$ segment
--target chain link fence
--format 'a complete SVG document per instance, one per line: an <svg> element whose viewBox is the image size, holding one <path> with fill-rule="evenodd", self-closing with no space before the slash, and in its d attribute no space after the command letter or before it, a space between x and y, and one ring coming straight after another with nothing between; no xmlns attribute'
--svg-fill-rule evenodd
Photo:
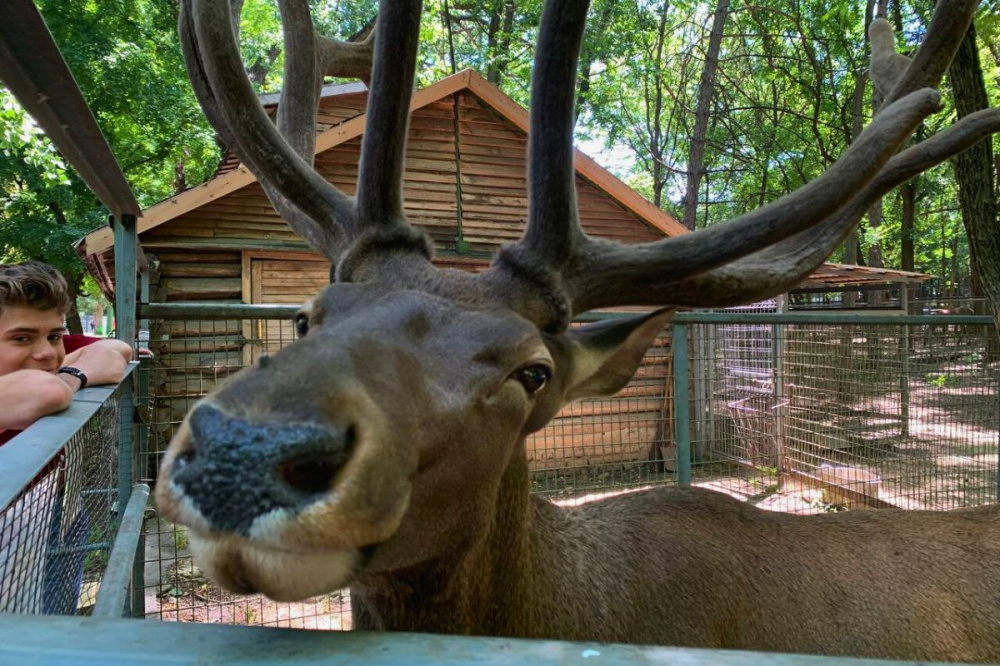
<svg viewBox="0 0 1000 666"><path fill-rule="evenodd" d="M873 507L946 508L996 502L998 441L997 366L988 353L990 324L982 317L912 317L772 314L758 311L681 314L649 350L633 381L614 398L574 402L527 442L534 491L562 504L575 504L613 493L660 484L687 482L725 492L768 509L806 513ZM211 306L151 309L150 344L156 362L142 373L138 398L145 427L140 435L140 481L154 483L162 454L189 409L224 378L293 340L292 306ZM162 620L327 629L351 629L349 593L345 590L301 603L277 603L258 595L233 595L212 584L192 560L185 530L157 517L146 519L143 580L145 616Z"/></svg>
<svg viewBox="0 0 1000 666"><path fill-rule="evenodd" d="M0 469L4 469L0 484L0 612L68 615L89 614L95 603L117 531L119 515L119 448L121 425L122 386L112 389L89 389L79 392L70 408L56 416L44 418L0 448Z"/></svg>

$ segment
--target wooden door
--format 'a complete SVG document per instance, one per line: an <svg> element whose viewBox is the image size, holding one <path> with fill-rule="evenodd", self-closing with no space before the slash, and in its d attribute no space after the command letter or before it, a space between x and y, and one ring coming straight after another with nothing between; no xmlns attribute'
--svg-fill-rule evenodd
<svg viewBox="0 0 1000 666"><path fill-rule="evenodd" d="M329 283L330 264L326 260L295 255L286 257L277 254L263 257L249 256L249 301L255 304L279 304L302 305ZM296 338L292 320L255 320L249 323L247 333L250 340L248 359L251 363L262 353L273 353Z"/></svg>

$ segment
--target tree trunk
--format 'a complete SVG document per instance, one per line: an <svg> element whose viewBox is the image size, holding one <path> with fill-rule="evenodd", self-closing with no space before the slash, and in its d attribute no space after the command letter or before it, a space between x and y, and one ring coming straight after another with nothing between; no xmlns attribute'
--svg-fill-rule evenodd
<svg viewBox="0 0 1000 666"><path fill-rule="evenodd" d="M851 135L848 140L853 143L864 129L865 121L864 107L865 91L869 79L866 68L855 73L855 84L853 93L851 110L852 118ZM861 255L858 226L852 230L845 243L842 262L848 264L857 264ZM864 57L866 61L870 52L870 45L867 33L867 27L873 19L875 10L875 0L867 0L865 14ZM845 305L851 308L854 304L853 293L845 298Z"/></svg>
<svg viewBox="0 0 1000 666"><path fill-rule="evenodd" d="M83 334L83 329L81 320L77 305L77 300L80 293L79 280L79 276L72 276L64 273L68 288L68 293L70 300L70 308L66 315L66 325L69 332L73 334Z"/></svg>
<svg viewBox="0 0 1000 666"><path fill-rule="evenodd" d="M502 8L499 3L495 3L491 12L487 34L487 52L489 56L487 67L486 77L489 82L499 87L498 52L498 38L501 26L501 14Z"/></svg>
<svg viewBox="0 0 1000 666"><path fill-rule="evenodd" d="M987 138L960 155L954 161L963 221L969 240L970 255L974 270L979 276L996 322L1000 327L1000 239L998 224L998 207L996 197L992 140ZM949 69L949 76L957 113L959 119L990 106L977 48L975 27L971 25Z"/></svg>
<svg viewBox="0 0 1000 666"><path fill-rule="evenodd" d="M589 101L589 95L591 84L591 76L594 63L602 59L602 55L591 40L585 39L581 49L576 100L575 116L578 118ZM595 14L588 22L590 29L597 34L603 34L607 31L609 22L612 14L610 4L603 3L595 8Z"/></svg>
<svg viewBox="0 0 1000 666"><path fill-rule="evenodd" d="M488 29L488 45L489 61L487 67L487 80L495 85L500 87L509 62L509 49L515 9L515 4L513 0L508 0L496 4L492 12Z"/></svg>
<svg viewBox="0 0 1000 666"><path fill-rule="evenodd" d="M915 223L916 195L916 181L911 181L899 188L902 202L901 239L901 269L905 271L915 271L915 263L914 231Z"/></svg>
<svg viewBox="0 0 1000 666"><path fill-rule="evenodd" d="M665 43L666 22L669 9L669 0L663 1L657 35L656 50L657 71L654 81L654 104L653 113L649 129L653 166L652 170L654 205L658 208L662 206L663 191L665 187L667 175L665 164L662 117L665 84L660 67Z"/></svg>
<svg viewBox="0 0 1000 666"><path fill-rule="evenodd" d="M695 114L695 123L692 135L688 162L686 191L684 199L684 214L683 221L686 228L695 229L700 182L703 174L705 149L707 141L707 131L715 88L719 54L725 25L728 16L730 4L729 0L718 0L715 11L704 67L700 81Z"/></svg>

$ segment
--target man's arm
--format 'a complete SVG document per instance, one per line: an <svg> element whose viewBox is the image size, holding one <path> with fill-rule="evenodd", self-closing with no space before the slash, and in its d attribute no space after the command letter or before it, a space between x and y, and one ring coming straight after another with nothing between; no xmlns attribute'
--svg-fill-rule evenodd
<svg viewBox="0 0 1000 666"><path fill-rule="evenodd" d="M41 417L68 408L74 394L80 387L80 379L70 374L53 374L38 370L21 370L0 377L0 404L3 408L0 412L0 429L23 429ZM83 348L66 357L62 367L70 365L79 369L87 376L88 385L114 384L120 381L126 367L126 361L119 349L112 345L95 344Z"/></svg>
<svg viewBox="0 0 1000 666"><path fill-rule="evenodd" d="M0 412L0 429L24 429L41 417L67 408L72 400L75 390L57 376L40 370L22 370L0 376L0 404L3 408ZM79 381L74 379L78 386Z"/></svg>
<svg viewBox="0 0 1000 666"><path fill-rule="evenodd" d="M66 356L61 367L73 366L84 372L88 380L88 386L117 383L121 380L127 365L126 357L122 352L121 345L131 351L124 342L115 340L96 343L82 348ZM75 392L79 387L79 379L67 374L59 374L58 378L67 383ZM106 342L115 342L119 345L103 344Z"/></svg>

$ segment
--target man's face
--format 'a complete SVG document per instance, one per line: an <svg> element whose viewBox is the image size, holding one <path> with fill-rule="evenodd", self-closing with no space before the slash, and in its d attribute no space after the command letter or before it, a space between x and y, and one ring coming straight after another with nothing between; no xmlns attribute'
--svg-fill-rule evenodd
<svg viewBox="0 0 1000 666"><path fill-rule="evenodd" d="M62 339L66 332L63 314L57 310L40 310L24 307L5 307L0 315L0 376L20 370L31 369L54 372L60 367L66 354Z"/></svg>

